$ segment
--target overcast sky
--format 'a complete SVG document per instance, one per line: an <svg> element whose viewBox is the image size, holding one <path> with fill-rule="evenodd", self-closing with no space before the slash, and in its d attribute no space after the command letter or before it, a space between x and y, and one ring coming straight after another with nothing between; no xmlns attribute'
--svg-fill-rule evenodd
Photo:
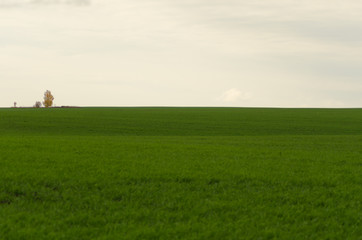
<svg viewBox="0 0 362 240"><path fill-rule="evenodd" d="M0 107L10 107L15 100L19 106L31 106L42 98L46 89L52 90L56 105L99 106L219 106L260 107L362 107L362 1L358 0L153 0L0 0Z"/></svg>

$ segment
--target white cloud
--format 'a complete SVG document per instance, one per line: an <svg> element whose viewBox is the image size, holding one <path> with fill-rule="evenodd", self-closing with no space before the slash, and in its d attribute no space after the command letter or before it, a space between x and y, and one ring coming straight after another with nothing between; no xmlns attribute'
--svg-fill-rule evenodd
<svg viewBox="0 0 362 240"><path fill-rule="evenodd" d="M251 99L253 94L249 92L246 92L244 93L239 90L235 88L232 88L222 93L222 94L218 99L223 102L235 102L239 100L247 100Z"/></svg>

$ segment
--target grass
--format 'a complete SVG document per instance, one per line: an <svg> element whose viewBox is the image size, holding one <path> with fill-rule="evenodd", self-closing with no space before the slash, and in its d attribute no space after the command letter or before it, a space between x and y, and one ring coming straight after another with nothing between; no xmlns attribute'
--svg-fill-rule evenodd
<svg viewBox="0 0 362 240"><path fill-rule="evenodd" d="M231 108L82 108L78 109L0 109L0 239L362 239L362 205L362 109L253 109Z"/></svg>

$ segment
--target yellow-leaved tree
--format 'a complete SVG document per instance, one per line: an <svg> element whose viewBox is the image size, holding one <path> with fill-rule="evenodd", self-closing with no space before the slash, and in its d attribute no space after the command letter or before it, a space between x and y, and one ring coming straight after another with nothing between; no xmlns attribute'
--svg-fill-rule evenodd
<svg viewBox="0 0 362 240"><path fill-rule="evenodd" d="M49 90L47 90L44 94L44 100L43 104L45 108L46 107L47 108L52 106L53 104L54 97L53 96Z"/></svg>

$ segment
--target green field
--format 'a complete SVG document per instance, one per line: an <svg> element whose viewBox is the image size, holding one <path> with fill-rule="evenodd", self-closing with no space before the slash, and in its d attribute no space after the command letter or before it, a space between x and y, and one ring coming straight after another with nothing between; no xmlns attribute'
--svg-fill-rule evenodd
<svg viewBox="0 0 362 240"><path fill-rule="evenodd" d="M215 108L58 108L54 109L0 109L0 239L227 239L362 239L362 109L271 109Z"/></svg>

